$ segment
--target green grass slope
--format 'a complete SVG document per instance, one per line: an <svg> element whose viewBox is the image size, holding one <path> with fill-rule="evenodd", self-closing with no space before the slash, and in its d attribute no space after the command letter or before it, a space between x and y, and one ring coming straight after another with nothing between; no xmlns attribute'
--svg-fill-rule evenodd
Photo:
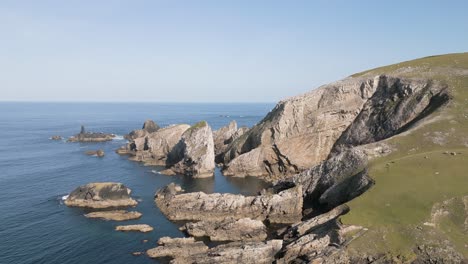
<svg viewBox="0 0 468 264"><path fill-rule="evenodd" d="M342 219L343 223L363 226L370 229L350 244L348 251L360 254L375 254L386 253L399 258L400 262L410 262L414 257L414 250L418 245L448 243L468 259L468 225L465 221L468 204L463 204L463 196L468 196L468 53L462 53L428 57L379 68L353 75L353 77L362 76L373 76L381 74L415 78L427 78L440 81L447 84L453 97L450 103L438 110L411 130L384 141L395 149L390 155L372 160L370 166L370 174L376 180L376 185L361 196L350 202L351 212ZM440 217L435 217L434 212L442 203L445 214ZM455 197L452 203L444 202Z"/></svg>

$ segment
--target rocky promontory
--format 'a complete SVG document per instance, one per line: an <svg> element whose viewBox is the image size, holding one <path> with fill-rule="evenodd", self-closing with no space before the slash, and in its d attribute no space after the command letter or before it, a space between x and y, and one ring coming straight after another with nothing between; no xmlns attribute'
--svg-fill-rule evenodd
<svg viewBox="0 0 468 264"><path fill-rule="evenodd" d="M133 206L137 205L137 201L130 197L131 190L121 183L105 182L100 183L90 183L79 187L72 191L64 202L68 206L80 207L97 208L122 207Z"/></svg>
<svg viewBox="0 0 468 264"><path fill-rule="evenodd" d="M96 133L97 132L88 132L86 131L84 126L81 126L81 130L80 133L75 135L71 137L66 141L71 142L100 142L111 141L116 136L113 134L108 134L100 132Z"/></svg>

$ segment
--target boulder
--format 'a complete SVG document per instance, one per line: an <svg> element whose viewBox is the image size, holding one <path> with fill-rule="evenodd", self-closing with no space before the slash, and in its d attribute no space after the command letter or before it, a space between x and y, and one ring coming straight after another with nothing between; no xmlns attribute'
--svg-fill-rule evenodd
<svg viewBox="0 0 468 264"><path fill-rule="evenodd" d="M52 140L62 140L62 137L58 135L55 135L50 138Z"/></svg>
<svg viewBox="0 0 468 264"><path fill-rule="evenodd" d="M90 183L79 187L72 191L64 202L68 206L98 208L120 207L133 206L137 205L137 201L136 201L130 197L131 190L121 183L105 182L100 183Z"/></svg>
<svg viewBox="0 0 468 264"><path fill-rule="evenodd" d="M205 121L201 121L188 129L183 133L181 139L168 155L167 166L176 173L186 175L195 178L199 178L212 177L214 174L215 164L213 134L210 126Z"/></svg>
<svg viewBox="0 0 468 264"><path fill-rule="evenodd" d="M66 141L71 142L101 142L110 141L116 136L113 134L108 134L100 132L99 133L91 132L86 132L84 126L81 126L81 130L80 133L75 135L71 137Z"/></svg>
<svg viewBox="0 0 468 264"><path fill-rule="evenodd" d="M150 226L146 224L137 224L135 225L124 225L118 226L114 229L117 231L127 232L132 231L142 232L144 233L153 231L153 227Z"/></svg>
<svg viewBox="0 0 468 264"><path fill-rule="evenodd" d="M204 220L221 221L228 217L232 217L236 219L249 218L262 221L267 220L272 223L293 223L299 221L302 216L302 186L300 185L272 194L268 193L256 196L247 196L231 194L227 193L223 194L218 193L208 194L202 192L186 193L181 193L181 187L172 183L157 192L155 196L155 202L163 214L171 220L180 220L197 221Z"/></svg>
<svg viewBox="0 0 468 264"><path fill-rule="evenodd" d="M105 154L105 152L101 149L94 151L86 151L85 154L88 155L100 157L103 157Z"/></svg>
<svg viewBox="0 0 468 264"><path fill-rule="evenodd" d="M101 211L93 212L86 214L85 213L85 217L90 218L96 218L105 220L120 221L125 221L137 219L141 217L142 215L141 213L134 211L116 210L112 210L114 211Z"/></svg>
<svg viewBox="0 0 468 264"><path fill-rule="evenodd" d="M215 221L203 220L198 222L185 224L179 229L189 235L195 237L209 237L211 241L264 241L267 237L267 230L262 221L245 218L237 219L233 217L228 217L221 221Z"/></svg>

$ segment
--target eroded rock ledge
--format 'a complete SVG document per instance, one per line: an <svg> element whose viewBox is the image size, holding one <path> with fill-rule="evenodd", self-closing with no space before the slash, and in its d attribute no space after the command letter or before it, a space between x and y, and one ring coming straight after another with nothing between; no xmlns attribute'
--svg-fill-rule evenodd
<svg viewBox="0 0 468 264"><path fill-rule="evenodd" d="M172 183L157 192L155 196L155 201L157 205L169 220L187 220L191 221L206 220L212 220L221 221L228 217L232 217L236 219L249 218L259 220L267 220L272 223L293 223L301 219L302 215L302 186L296 186L280 192L276 194L266 194L255 196L248 196L229 194L222 194L218 193L206 194L202 192L188 193L178 193L179 186Z"/></svg>
<svg viewBox="0 0 468 264"><path fill-rule="evenodd" d="M137 205L137 201L130 197L131 190L121 183L105 182L100 183L90 183L79 187L72 191L64 202L68 206L96 208L122 207L133 206Z"/></svg>

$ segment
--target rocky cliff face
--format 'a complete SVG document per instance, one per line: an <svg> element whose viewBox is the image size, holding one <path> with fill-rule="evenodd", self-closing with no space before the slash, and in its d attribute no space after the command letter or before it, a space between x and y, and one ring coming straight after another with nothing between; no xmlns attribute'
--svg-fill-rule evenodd
<svg viewBox="0 0 468 264"><path fill-rule="evenodd" d="M179 142L174 147L168 155L166 166L170 167L170 169L176 173L183 174L195 178L199 178L210 177L214 175L215 163L214 148L213 133L210 126L205 121L201 121L188 129L183 133Z"/></svg>
<svg viewBox="0 0 468 264"><path fill-rule="evenodd" d="M123 137L127 139L128 140L133 140L137 138L143 137L151 133L155 132L161 128L152 120L146 120L143 125L142 128L143 129L134 130L128 134Z"/></svg>
<svg viewBox="0 0 468 264"><path fill-rule="evenodd" d="M348 78L319 88L303 95L291 98L281 102L258 124L232 143L225 152L223 158L225 174L235 176L258 176L270 180L279 179L290 176L305 170L326 159L332 152L336 153L344 147L365 144L390 137L402 131L447 101L449 97L445 88L442 84L428 80L396 78L381 75L371 79L367 78Z"/></svg>

